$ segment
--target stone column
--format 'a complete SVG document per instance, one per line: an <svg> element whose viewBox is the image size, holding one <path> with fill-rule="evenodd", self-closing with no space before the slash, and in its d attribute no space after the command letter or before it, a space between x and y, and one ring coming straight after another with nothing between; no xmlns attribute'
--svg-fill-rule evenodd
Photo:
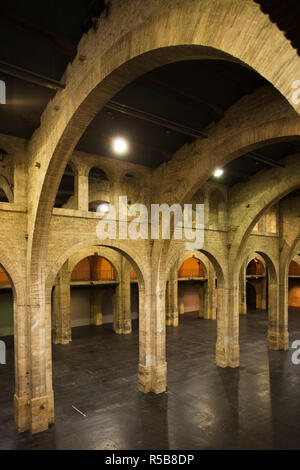
<svg viewBox="0 0 300 470"><path fill-rule="evenodd" d="M217 316L216 313L216 275L213 267L211 263L208 263L208 274L207 272L208 279L205 287L206 291L205 293L207 306L204 313L204 318L207 319L215 320Z"/></svg>
<svg viewBox="0 0 300 470"><path fill-rule="evenodd" d="M88 176L82 174L78 174L75 178L75 198L77 198L77 206L78 210L87 211L88 211L89 201L89 191Z"/></svg>
<svg viewBox="0 0 300 470"><path fill-rule="evenodd" d="M31 426L30 407L31 394L30 385L30 361L28 344L29 340L28 333L28 329L25 305L18 305L14 298L14 346L15 368L15 382L14 405L14 414L15 426L18 432L23 432L29 430Z"/></svg>
<svg viewBox="0 0 300 470"><path fill-rule="evenodd" d="M43 280L37 279L32 283L28 299L28 306L27 313L29 337L28 339L30 360L27 379L30 384L31 389L30 399L27 403L29 410L29 429L33 435L48 429L50 423L54 423L54 399L52 385L52 366L51 343L51 292L46 299L44 289Z"/></svg>
<svg viewBox="0 0 300 470"><path fill-rule="evenodd" d="M93 325L97 326L102 325L102 304L103 298L105 291L99 287L94 287L90 292L90 323Z"/></svg>
<svg viewBox="0 0 300 470"><path fill-rule="evenodd" d="M266 310L266 294L267 296L266 287L266 277L265 277L261 279L261 309Z"/></svg>
<svg viewBox="0 0 300 470"><path fill-rule="evenodd" d="M184 304L184 296L182 292L182 288L181 290L179 286L178 287L178 313L181 315L183 315L185 311Z"/></svg>
<svg viewBox="0 0 300 470"><path fill-rule="evenodd" d="M66 262L57 276L54 290L53 305L53 344L69 344L72 340L71 328L70 295L70 273L69 273L67 264Z"/></svg>
<svg viewBox="0 0 300 470"><path fill-rule="evenodd" d="M207 282L200 282L199 285L198 296L199 294L199 318L203 318L207 317L206 313L207 307Z"/></svg>
<svg viewBox="0 0 300 470"><path fill-rule="evenodd" d="M149 281L144 288L140 289L139 304L139 368L138 372L139 390L145 393L152 392L157 393L161 393L166 390L167 370L165 343L166 328L165 314L165 295L166 285L161 285L158 287L152 287Z"/></svg>
<svg viewBox="0 0 300 470"><path fill-rule="evenodd" d="M239 367L239 274L233 271L228 273L228 278L224 279L218 279L218 304L217 327L216 363L220 367Z"/></svg>
<svg viewBox="0 0 300 470"><path fill-rule="evenodd" d="M131 311L131 288L130 281L131 265L125 258L121 258L121 266L119 283L116 287L113 294L113 302L114 316L113 327L116 334L129 334L132 332Z"/></svg>
<svg viewBox="0 0 300 470"><path fill-rule="evenodd" d="M275 277L269 269L268 272L269 277L268 282L268 315L269 319L268 332L268 347L273 350L288 350L289 346L288 319L288 270L286 263L285 253L281 253L281 258L279 270L279 280L277 283Z"/></svg>
<svg viewBox="0 0 300 470"><path fill-rule="evenodd" d="M171 277L168 283L167 284L167 294L166 317L166 325L169 326L177 327L178 325L178 281L177 276L171 275Z"/></svg>
<svg viewBox="0 0 300 470"><path fill-rule="evenodd" d="M241 268L239 284L240 290L240 305L239 312L242 316L243 315L247 314L247 304L246 285L247 280L246 277L246 263L244 263Z"/></svg>

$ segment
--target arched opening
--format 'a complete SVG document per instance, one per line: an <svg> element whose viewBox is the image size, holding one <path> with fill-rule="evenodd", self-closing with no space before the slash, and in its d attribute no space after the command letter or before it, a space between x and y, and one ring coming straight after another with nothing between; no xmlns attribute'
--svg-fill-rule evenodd
<svg viewBox="0 0 300 470"><path fill-rule="evenodd" d="M22 317L17 309L17 298L15 286L10 275L1 263L0 266L0 384L0 400L1 404L0 411L0 423L8 423L5 427L5 436L0 428L0 439L2 443L7 433L8 426L12 427L14 422L14 411L13 409L14 397L24 395L28 392L28 387L26 373L26 369L22 371L22 366L27 365L26 349L27 345L22 341L21 335L25 334L22 328ZM17 418L15 409L15 422L18 427L20 423ZM24 311L20 312L24 316Z"/></svg>
<svg viewBox="0 0 300 470"><path fill-rule="evenodd" d="M209 202L209 225L213 226L214 227L220 227L223 223L224 225L225 217L225 203L223 194L218 190L213 190L210 195Z"/></svg>
<svg viewBox="0 0 300 470"><path fill-rule="evenodd" d="M0 188L0 202L9 202L9 200L4 190L2 189L4 188Z"/></svg>
<svg viewBox="0 0 300 470"><path fill-rule="evenodd" d="M263 341L272 347L273 337L276 337L276 330L278 323L279 306L278 285L278 277L273 260L267 253L258 250L246 258L244 265L242 265L240 273L240 289L241 298L245 298L246 310L239 313L247 313L247 315L239 315L240 335L241 353L246 359L246 354L250 354L250 348L249 337L252 337L254 330L256 337L252 338L251 342L258 341Z"/></svg>
<svg viewBox="0 0 300 470"><path fill-rule="evenodd" d="M131 305L131 317L133 321L133 325L134 323L134 319L138 321L139 315L139 289L137 276L135 271L133 267L130 274L130 285L131 293L130 291Z"/></svg>
<svg viewBox="0 0 300 470"><path fill-rule="evenodd" d="M179 315L179 321L198 318L204 318L205 310L209 307L207 306L208 298L207 300L208 292L207 271L203 262L193 256L185 260L181 265L178 272L178 293Z"/></svg>
<svg viewBox="0 0 300 470"><path fill-rule="evenodd" d="M247 307L251 307L249 308L254 309L256 308L256 290L254 286L248 282L247 283L246 287L247 289Z"/></svg>
<svg viewBox="0 0 300 470"><path fill-rule="evenodd" d="M59 186L54 205L57 208L76 209L75 192L75 175L71 165L68 163L65 169Z"/></svg>
<svg viewBox="0 0 300 470"><path fill-rule="evenodd" d="M300 312L300 266L298 262L292 259L289 266L288 277L288 306L290 311ZM297 255L297 260L300 259Z"/></svg>
<svg viewBox="0 0 300 470"><path fill-rule="evenodd" d="M196 222L196 204L204 204L204 194L202 190L200 188L194 195L191 200L190 202L192 205L192 209L193 211L192 216L193 224L197 223ZM204 223L206 223L206 220L204 220Z"/></svg>
<svg viewBox="0 0 300 470"><path fill-rule="evenodd" d="M13 292L10 279L4 268L0 264L0 339L7 337L13 336L13 303L14 301L13 296Z"/></svg>
<svg viewBox="0 0 300 470"><path fill-rule="evenodd" d="M267 274L262 260L259 260L257 256L249 262L246 268L246 301L247 313L250 313L256 310L266 310L267 306L268 297L267 288Z"/></svg>
<svg viewBox="0 0 300 470"><path fill-rule="evenodd" d="M143 201L143 185L140 177L133 173L127 172L121 180L122 195L127 196L127 204L128 210L133 204L142 203Z"/></svg>
<svg viewBox="0 0 300 470"><path fill-rule="evenodd" d="M90 169L88 177L88 191L89 211L95 212L100 211L105 205L109 204L110 200L110 183L108 178L105 172L101 169L97 167L94 167Z"/></svg>
<svg viewBox="0 0 300 470"><path fill-rule="evenodd" d="M113 323L114 317L115 298L117 294L116 290L119 280L115 269L110 261L101 256L97 252L80 260L73 268L69 275L67 267L64 268L65 273L59 273L56 283L57 296L55 295L54 303L55 317L60 314L60 311L64 312L70 316L70 329L91 325L98 326L104 324Z"/></svg>
<svg viewBox="0 0 300 470"><path fill-rule="evenodd" d="M71 287L75 284L83 289L89 288L95 292L98 287L112 288L116 291L113 301L114 318L108 323L109 318L105 319L105 309L109 309L109 296L103 295L102 300L102 325L85 325L73 329L73 339L68 345L63 347L59 344L53 344L53 379L57 414L64 407L66 394L68 395L68 402L84 413L89 409L99 409L105 402L105 406L113 405L116 398L124 400L124 396L136 389L136 375L138 363L138 349L140 354L140 365L144 359L145 349L144 341L146 330L145 323L148 319L145 314L144 277L134 259L123 250L109 246L94 246L75 250L68 257L61 261L63 264L56 278L55 288L61 288L62 298L66 298L65 282L72 279ZM143 335L140 335L138 327L133 326L132 331L128 331L128 322L132 322L129 314L130 306L130 283L135 283L139 290L139 309L142 313L138 322ZM62 326L62 332L66 326L66 311L62 307L59 322ZM56 271L53 265L52 275L49 279L49 290ZM93 315L99 319L99 308ZM58 326L54 317L54 329ZM115 331L116 335L112 335L112 326ZM93 399L92 405L89 400L92 395ZM75 379L76 387L72 386ZM76 308L80 308L79 301Z"/></svg>

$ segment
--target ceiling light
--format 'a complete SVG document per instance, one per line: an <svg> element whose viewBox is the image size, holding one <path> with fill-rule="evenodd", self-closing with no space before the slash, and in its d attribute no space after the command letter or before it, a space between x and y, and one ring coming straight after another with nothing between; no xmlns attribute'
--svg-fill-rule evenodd
<svg viewBox="0 0 300 470"><path fill-rule="evenodd" d="M97 213L104 214L108 213L109 212L110 204L105 202L100 204L99 205L97 208Z"/></svg>
<svg viewBox="0 0 300 470"><path fill-rule="evenodd" d="M127 141L123 138L122 137L118 137L113 140L113 148L114 152L121 155L126 153L128 149L128 145Z"/></svg>
<svg viewBox="0 0 300 470"><path fill-rule="evenodd" d="M223 175L224 171L223 169L219 168L214 171L214 175L215 177L219 177Z"/></svg>

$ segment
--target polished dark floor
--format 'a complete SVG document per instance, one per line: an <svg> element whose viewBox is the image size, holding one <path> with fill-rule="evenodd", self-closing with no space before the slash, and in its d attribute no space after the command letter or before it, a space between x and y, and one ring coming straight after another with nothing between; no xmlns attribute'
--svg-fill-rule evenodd
<svg viewBox="0 0 300 470"><path fill-rule="evenodd" d="M13 346L8 347L8 364L0 367L0 449L211 449L300 449L300 365L293 365L291 361L292 350L285 352L268 351L266 345L267 317L264 311L256 311L240 318L241 367L237 369L219 369L215 365L216 322L198 319L192 314L185 314L178 328L167 328L168 392L160 395L151 394L145 395L137 391L138 338L137 324L132 335L120 336L112 334L111 325L73 329L73 342L67 346L58 345L53 347L55 401L56 405L56 424L47 431L33 437L26 433L17 436L13 426ZM289 316L290 345L294 339L300 339L300 310L293 310ZM71 405L87 415L82 416Z"/></svg>

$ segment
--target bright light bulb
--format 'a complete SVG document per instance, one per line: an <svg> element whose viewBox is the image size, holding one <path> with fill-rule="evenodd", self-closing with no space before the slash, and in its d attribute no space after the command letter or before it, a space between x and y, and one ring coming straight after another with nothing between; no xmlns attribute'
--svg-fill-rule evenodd
<svg viewBox="0 0 300 470"><path fill-rule="evenodd" d="M123 138L122 137L118 137L113 140L113 148L114 152L118 154L122 154L126 153L128 149L128 145L127 141Z"/></svg>
<svg viewBox="0 0 300 470"><path fill-rule="evenodd" d="M101 203L97 208L97 213L105 214L109 212L109 204L107 203Z"/></svg>
<svg viewBox="0 0 300 470"><path fill-rule="evenodd" d="M224 170L220 168L216 169L214 172L214 176L216 177L220 177L224 172Z"/></svg>

